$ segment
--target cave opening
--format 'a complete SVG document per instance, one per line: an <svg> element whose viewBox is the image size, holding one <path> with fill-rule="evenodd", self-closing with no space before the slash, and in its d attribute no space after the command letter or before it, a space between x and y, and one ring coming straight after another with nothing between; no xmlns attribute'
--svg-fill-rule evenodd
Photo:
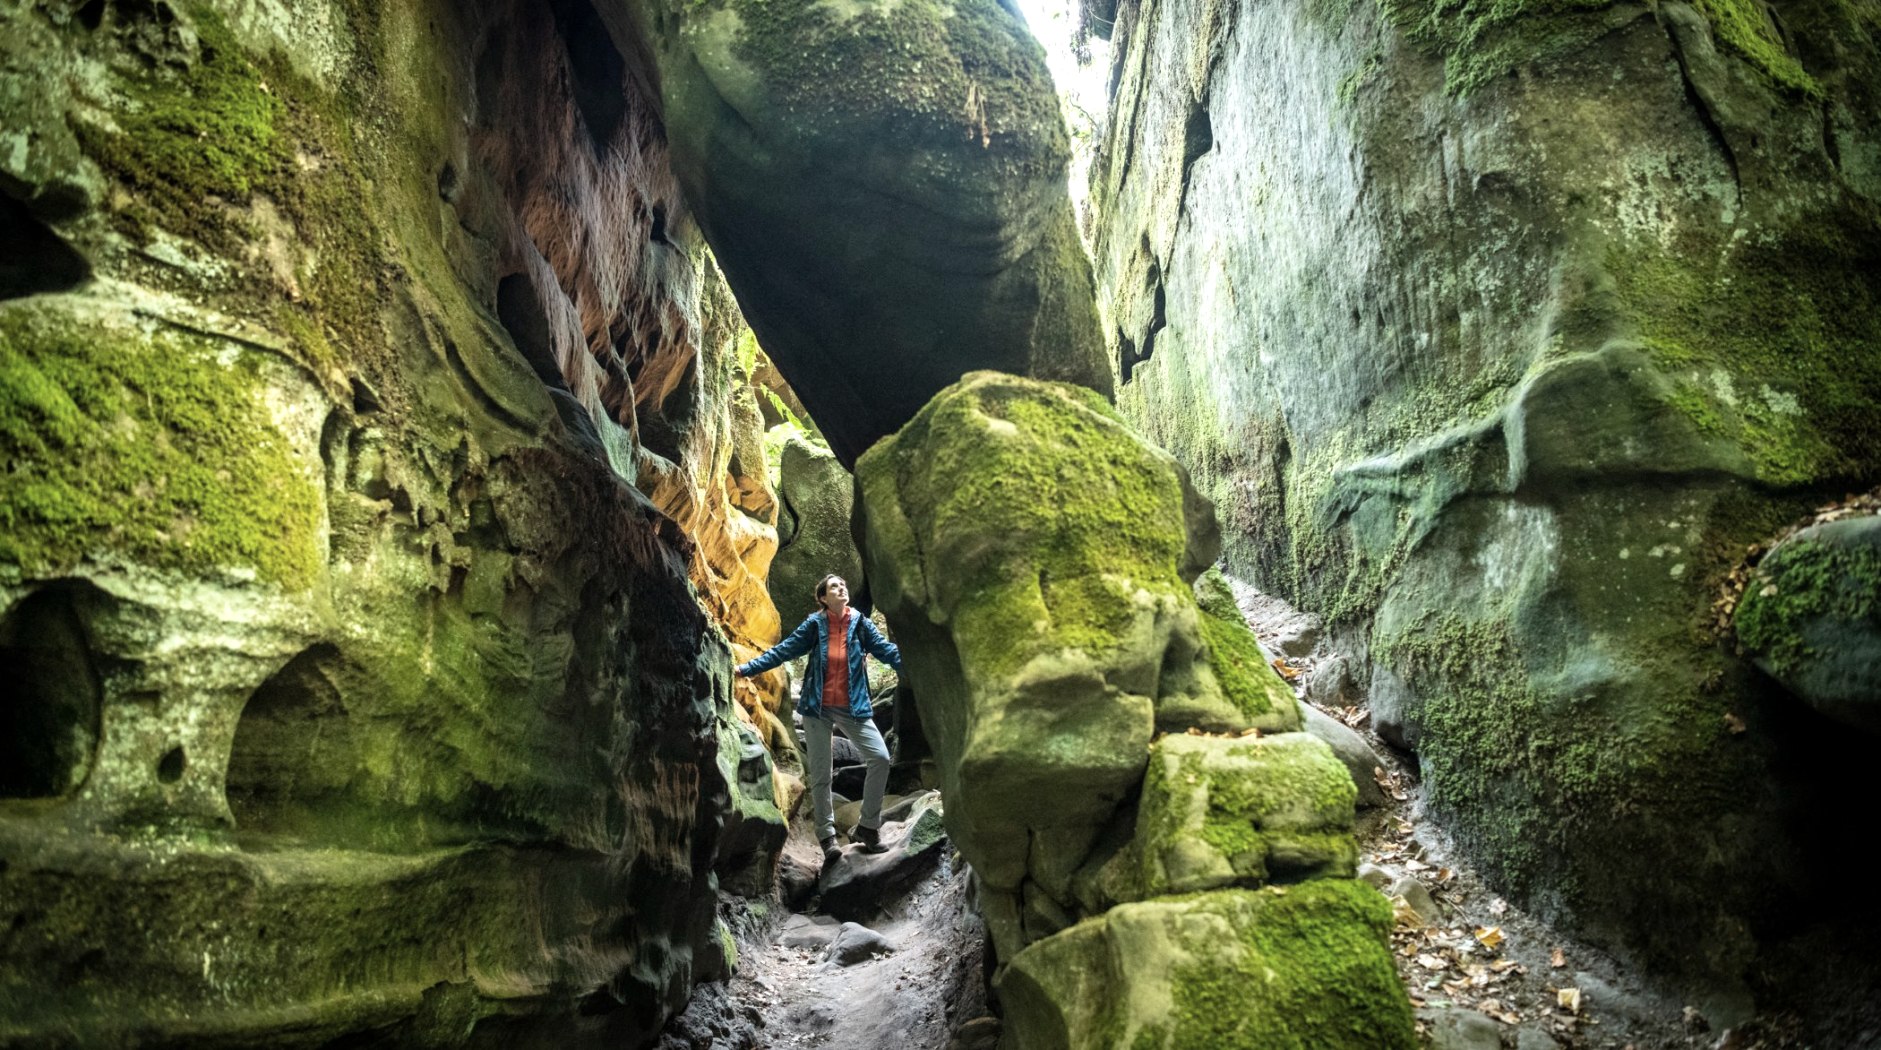
<svg viewBox="0 0 1881 1050"><path fill-rule="evenodd" d="M92 767L100 729L102 688L83 617L89 583L44 587L21 600L0 619L0 680L8 683L5 700L0 702L0 798L30 799L66 797L83 784Z"/></svg>

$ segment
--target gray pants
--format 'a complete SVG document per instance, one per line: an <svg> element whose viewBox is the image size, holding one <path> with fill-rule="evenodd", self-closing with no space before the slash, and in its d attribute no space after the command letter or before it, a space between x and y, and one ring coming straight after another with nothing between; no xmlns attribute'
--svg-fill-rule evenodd
<svg viewBox="0 0 1881 1050"><path fill-rule="evenodd" d="M859 824L864 827L879 828L881 821L882 800L892 760L882 736L870 719L858 719L846 711L825 709L821 717L805 716L803 720L807 749L806 763L818 840L835 836L834 813L831 792L832 767L831 752L831 732L834 727L856 745L866 760L867 766Z"/></svg>

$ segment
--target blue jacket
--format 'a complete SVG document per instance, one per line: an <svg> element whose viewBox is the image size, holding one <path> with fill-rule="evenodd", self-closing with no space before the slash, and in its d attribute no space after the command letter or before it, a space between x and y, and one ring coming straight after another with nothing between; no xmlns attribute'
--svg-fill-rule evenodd
<svg viewBox="0 0 1881 1050"><path fill-rule="evenodd" d="M807 717L821 717L824 676L828 661L828 617L820 610L811 614L780 643L735 669L739 676L749 676L773 669L786 661L811 653L796 709ZM884 638L868 618L857 613L853 618L846 643L850 713L858 719L872 716L867 682L866 657L871 652L897 670L901 669L898 647Z"/></svg>

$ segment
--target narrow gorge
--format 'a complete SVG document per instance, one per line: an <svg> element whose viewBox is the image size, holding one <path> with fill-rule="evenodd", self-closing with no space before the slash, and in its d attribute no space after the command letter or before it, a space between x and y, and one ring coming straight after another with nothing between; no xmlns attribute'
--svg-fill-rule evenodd
<svg viewBox="0 0 1881 1050"><path fill-rule="evenodd" d="M1766 0L1086 0L1066 8L995 0L0 0L0 1047L924 1047L932 1050L1881 1047L1881 918L1855 849L1881 713L1881 1ZM812 824L797 666L737 678L800 622L833 572L901 653L863 682L893 750L880 853L861 826L862 756L837 747L838 843L824 856Z"/></svg>

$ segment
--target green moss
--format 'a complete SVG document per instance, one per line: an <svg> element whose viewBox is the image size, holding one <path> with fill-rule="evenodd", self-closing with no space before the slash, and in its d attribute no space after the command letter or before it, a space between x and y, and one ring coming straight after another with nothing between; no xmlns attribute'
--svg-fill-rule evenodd
<svg viewBox="0 0 1881 1050"><path fill-rule="evenodd" d="M1668 404L1689 418L1701 433L1733 439L1755 467L1759 480L1774 485L1818 484L1829 479L1861 479L1881 468L1881 424L1872 408L1881 393L1881 359L1870 350L1881 341L1881 287L1868 275L1881 260L1858 236L1859 226L1852 232L1813 227L1777 243L1744 248L1718 263L1705 253L1613 250L1607 260L1628 315L1643 344L1674 380Z"/></svg>
<svg viewBox="0 0 1881 1050"><path fill-rule="evenodd" d="M1200 626L1209 661L1224 694L1237 709L1251 719L1259 719L1279 711L1290 711L1296 703L1292 691L1267 663L1255 637L1248 627L1225 580L1217 570L1211 568L1198 582L1196 589L1201 613Z"/></svg>
<svg viewBox="0 0 1881 1050"><path fill-rule="evenodd" d="M1668 687L1659 709L1646 718L1608 721L1593 696L1545 697L1531 685L1533 673L1507 622L1468 620L1451 613L1426 619L1406 632L1374 641L1374 657L1413 683L1421 699L1417 715L1423 731L1418 753L1429 801L1439 811L1456 817L1459 835L1510 892L1525 893L1537 877L1554 870L1563 852L1583 843L1616 812L1701 809L1728 801L1708 794L1720 788L1695 771L1730 768L1715 752L1724 743L1726 728L1718 713L1699 709Z"/></svg>
<svg viewBox="0 0 1881 1050"><path fill-rule="evenodd" d="M142 193L145 201L170 228L198 234L209 227L203 198L212 196L234 201L246 200L262 181L291 162L286 141L277 132L284 107L217 11L204 5L187 8L201 48L194 62L181 69L161 65L118 78L131 105L116 115L116 133L90 125L77 126L82 144L99 163Z"/></svg>
<svg viewBox="0 0 1881 1050"><path fill-rule="evenodd" d="M1239 881L1254 884L1268 877L1270 855L1285 852L1292 867L1349 872L1357 851L1350 834L1357 791L1350 776L1323 743L1298 733L1271 737L1223 738L1169 736L1153 745L1145 778L1136 836L1143 889L1152 894L1195 887L1194 874L1213 882L1218 876L1186 871L1180 843L1187 836L1198 837L1226 859Z"/></svg>
<svg viewBox="0 0 1881 1050"><path fill-rule="evenodd" d="M725 962L725 969L727 973L732 973L737 970L739 958L738 948L731 929L721 920L716 923L716 929L719 947Z"/></svg>
<svg viewBox="0 0 1881 1050"><path fill-rule="evenodd" d="M1368 885L1346 880L1320 880L1295 886L1254 891L1221 891L1191 897L1196 911L1217 916L1240 936L1238 950L1216 950L1204 962L1177 966L1170 979L1173 996L1172 1027L1163 1046L1243 1050L1381 1050L1417 1047L1412 1015L1386 946L1391 920L1390 903Z"/></svg>
<svg viewBox="0 0 1881 1050"><path fill-rule="evenodd" d="M894 439L893 454L904 458L919 450L919 461L901 460L902 503L917 534L961 545L964 556L947 588L957 594L954 630L962 652L976 661L975 674L1009 675L1042 648L1078 648L1100 657L1116 650L1135 615L1139 592L1179 601L1191 600L1176 571L1185 543L1178 475L1133 439L1114 410L1102 402L1064 394L1073 388L1005 378L968 389L964 396L938 396ZM995 543L1001 553L989 556L982 546Z"/></svg>
<svg viewBox="0 0 1881 1050"><path fill-rule="evenodd" d="M1383 0L1384 11L1410 38L1445 57L1446 87L1463 96L1522 65L1567 55L1584 48L1610 31L1615 0ZM1698 0L1696 5L1724 46L1748 61L1778 87L1810 98L1821 97L1821 88L1788 52L1757 0Z"/></svg>
<svg viewBox="0 0 1881 1050"><path fill-rule="evenodd" d="M220 364L217 345L173 332L144 337L47 312L15 309L0 315L0 447L7 468L0 481L0 560L39 574L67 571L90 555L110 552L153 566L199 572L245 565L267 580L294 590L310 585L318 567L319 496L255 396L259 381L242 363Z"/></svg>
<svg viewBox="0 0 1881 1050"><path fill-rule="evenodd" d="M1846 621L1881 620L1881 553L1871 548L1843 547L1798 539L1778 549L1759 566L1735 614L1734 627L1743 644L1785 674L1801 660L1815 653L1803 640L1801 628L1813 619L1828 618Z"/></svg>
<svg viewBox="0 0 1881 1050"><path fill-rule="evenodd" d="M1786 48L1762 3L1757 0L1694 0L1694 5L1708 20L1717 36L1727 47L1746 59L1779 86L1794 93L1820 99L1822 90L1818 82L1806 72Z"/></svg>

